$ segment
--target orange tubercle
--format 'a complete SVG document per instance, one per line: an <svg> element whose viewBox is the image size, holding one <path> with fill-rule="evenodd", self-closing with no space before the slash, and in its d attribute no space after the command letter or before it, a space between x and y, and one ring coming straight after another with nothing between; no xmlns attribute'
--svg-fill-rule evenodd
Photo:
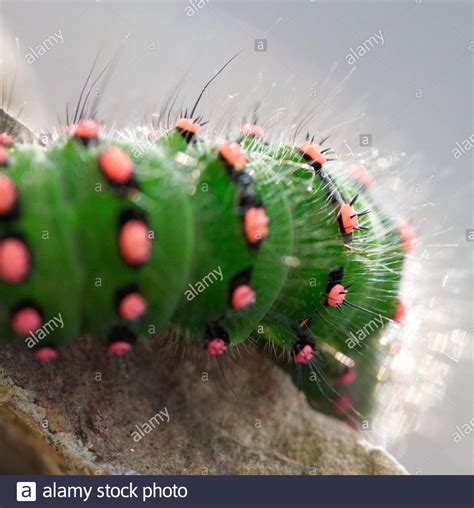
<svg viewBox="0 0 474 508"><path fill-rule="evenodd" d="M264 129L260 126L255 124L253 124L248 123L243 126L241 130L242 134L246 135L247 136L252 136L261 138L264 137L265 133Z"/></svg>
<svg viewBox="0 0 474 508"><path fill-rule="evenodd" d="M11 145L13 141L13 137L7 133L5 132L1 133L0 134L0 145L4 146L8 146Z"/></svg>
<svg viewBox="0 0 474 508"><path fill-rule="evenodd" d="M406 308L404 304L401 300L398 300L398 304L393 318L395 322L400 323L405 318L406 314Z"/></svg>
<svg viewBox="0 0 474 508"><path fill-rule="evenodd" d="M132 345L129 343L125 341L115 341L110 344L108 348L108 352L112 355L114 356L121 357L127 355L132 349Z"/></svg>
<svg viewBox="0 0 474 508"><path fill-rule="evenodd" d="M220 156L237 171L242 171L245 167L247 163L247 156L244 150L239 143L226 141L221 145L219 152Z"/></svg>
<svg viewBox="0 0 474 508"><path fill-rule="evenodd" d="M337 383L341 385L347 385L351 384L355 381L356 377L355 369L351 368L350 367L347 371L336 378Z"/></svg>
<svg viewBox="0 0 474 508"><path fill-rule="evenodd" d="M308 364L314 357L313 348L308 344L302 348L302 350L297 353L295 357L295 362L299 364Z"/></svg>
<svg viewBox="0 0 474 508"><path fill-rule="evenodd" d="M302 153L308 158L315 162L316 162L322 166L328 161L321 153L321 146L317 144L312 144L308 141L305 141L299 148Z"/></svg>
<svg viewBox="0 0 474 508"><path fill-rule="evenodd" d="M30 253L24 242L19 239L12 237L10 237L0 241L0 278L1 278L8 283L15 284L23 282L29 274L31 262Z"/></svg>
<svg viewBox="0 0 474 508"><path fill-rule="evenodd" d="M15 332L19 335L23 336L27 336L31 332L38 330L43 324L43 320L38 310L32 307L24 307L15 313L12 319L12 327Z"/></svg>
<svg viewBox="0 0 474 508"><path fill-rule="evenodd" d="M350 164L347 169L350 175L362 185L363 187L368 188L374 185L375 180L374 178L365 167L364 165Z"/></svg>
<svg viewBox="0 0 474 508"><path fill-rule="evenodd" d="M227 345L224 340L223 340L219 338L213 338L208 344L206 350L209 355L214 356L220 356L224 354L227 350L228 349Z"/></svg>
<svg viewBox="0 0 474 508"><path fill-rule="evenodd" d="M176 125L177 129L189 132L193 134L197 134L201 128L201 125L197 122L189 118L182 118L180 119L179 119Z"/></svg>
<svg viewBox="0 0 474 508"><path fill-rule="evenodd" d="M114 183L123 184L127 183L133 175L134 169L134 165L128 154L120 148L116 146L113 146L104 151L99 158L99 165L101 170L108 179Z"/></svg>
<svg viewBox="0 0 474 508"><path fill-rule="evenodd" d="M238 309L242 309L247 307L251 305L255 302L256 298L256 294L250 286L246 284L242 284L236 288L233 292L232 297L232 307Z"/></svg>
<svg viewBox="0 0 474 508"><path fill-rule="evenodd" d="M335 284L331 289L328 294L327 299L327 303L329 306L336 307L342 305L348 292L342 284Z"/></svg>
<svg viewBox="0 0 474 508"><path fill-rule="evenodd" d="M350 234L355 230L359 229L359 223L357 214L353 206L347 203L341 205L339 213L341 220L343 229L346 234Z"/></svg>
<svg viewBox="0 0 474 508"><path fill-rule="evenodd" d="M415 228L410 224L406 223L400 225L399 229L402 242L404 250L408 253L414 252L416 241L416 233Z"/></svg>
<svg viewBox="0 0 474 508"><path fill-rule="evenodd" d="M120 251L122 256L127 263L134 266L140 265L145 263L150 259L152 250L152 243L149 234L149 230L147 226L143 221L132 219L125 223L120 231L119 242Z"/></svg>
<svg viewBox="0 0 474 508"><path fill-rule="evenodd" d="M252 207L245 213L244 220L244 228L247 240L250 244L256 244L268 236L269 232L268 224L270 223L270 218L266 214L265 209L261 207Z"/></svg>
<svg viewBox="0 0 474 508"><path fill-rule="evenodd" d="M11 213L16 203L17 199L17 191L16 186L13 180L9 177L5 175L0 175L0 216L5 216Z"/></svg>
<svg viewBox="0 0 474 508"><path fill-rule="evenodd" d="M74 131L75 136L82 139L90 139L97 138L101 131L101 127L99 123L94 120L90 119L81 119L77 124Z"/></svg>
<svg viewBox="0 0 474 508"><path fill-rule="evenodd" d="M138 293L130 293L123 298L120 303L119 308L119 313L122 318L128 320L136 320L142 317L145 313L147 309L147 303L145 299Z"/></svg>
<svg viewBox="0 0 474 508"><path fill-rule="evenodd" d="M42 347L36 351L35 354L35 358L40 362L46 364L46 363L50 363L58 358L58 354L57 350L51 347Z"/></svg>

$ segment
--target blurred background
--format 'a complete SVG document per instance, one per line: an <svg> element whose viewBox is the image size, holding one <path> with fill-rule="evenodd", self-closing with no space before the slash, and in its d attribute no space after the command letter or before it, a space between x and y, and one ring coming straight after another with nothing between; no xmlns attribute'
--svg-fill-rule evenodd
<svg viewBox="0 0 474 508"><path fill-rule="evenodd" d="M252 1L184 0L139 2L99 1L3 1L0 7L2 36L1 69L6 94L13 88L9 109L37 133L48 132L64 118L66 103L73 110L96 55L98 72L119 52L116 68L106 87L98 82L91 94L101 97L99 118L119 128L158 121L161 105L179 90L176 109L191 105L210 76L235 53L242 52L204 95L199 112L227 129L244 118L249 118L257 103L263 124L277 132L292 128L304 116L308 131L332 135L332 144L344 160L365 163L377 177L380 197L401 220L413 222L419 234L418 248L409 260L404 292L410 307L407 321L401 329L403 351L394 362L391 379L379 394L380 406L372 431L363 433L367 439L387 447L412 474L473 474L473 373L473 258L474 236L473 203L473 2L413 0L407 1Z"/></svg>

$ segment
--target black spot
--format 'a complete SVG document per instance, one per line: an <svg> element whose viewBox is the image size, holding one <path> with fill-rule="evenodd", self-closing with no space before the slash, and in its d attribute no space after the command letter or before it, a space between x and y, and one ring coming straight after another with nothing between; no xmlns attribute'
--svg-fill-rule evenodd
<svg viewBox="0 0 474 508"><path fill-rule="evenodd" d="M121 324L113 326L110 331L108 335L108 343L121 342L127 342L131 344L135 343L137 339L136 335L126 326Z"/></svg>
<svg viewBox="0 0 474 508"><path fill-rule="evenodd" d="M176 127L177 132L181 134L181 135L185 141L185 142L189 144L196 141L196 137L195 133L192 132L182 128Z"/></svg>
<svg viewBox="0 0 474 508"><path fill-rule="evenodd" d="M303 350L303 348L307 345L311 346L312 349L316 348L315 347L315 343L313 338L309 329L300 329L300 331L297 335L298 340L294 347L294 351L296 354Z"/></svg>
<svg viewBox="0 0 474 508"><path fill-rule="evenodd" d="M80 136L76 134L74 134L74 139L81 143L86 147L93 146L97 146L99 143L99 137L97 136Z"/></svg>
<svg viewBox="0 0 474 508"><path fill-rule="evenodd" d="M119 225L120 229L128 222L132 220L137 220L143 222L145 225L149 226L147 217L146 213L140 210L131 208L128 208L121 211L119 218Z"/></svg>
<svg viewBox="0 0 474 508"><path fill-rule="evenodd" d="M206 325L205 337L206 335L206 341L205 346L207 346L212 339L218 338L224 341L228 346L230 342L229 335L225 328L221 326L218 322L211 322Z"/></svg>
<svg viewBox="0 0 474 508"><path fill-rule="evenodd" d="M248 187L252 184L254 180L252 176L248 173L245 171L234 172L233 177L234 181L239 185L244 188Z"/></svg>
<svg viewBox="0 0 474 508"><path fill-rule="evenodd" d="M238 170L230 163L219 153L219 157L232 180L239 185L243 187L247 187L253 183L253 179L250 174L246 172L245 168Z"/></svg>
<svg viewBox="0 0 474 508"><path fill-rule="evenodd" d="M326 293L329 293L332 288L337 284L341 284L344 276L344 267L340 267L331 271L329 274L328 280L328 284L326 288Z"/></svg>
<svg viewBox="0 0 474 508"><path fill-rule="evenodd" d="M14 204L12 209L6 214L0 216L0 222L5 222L19 219L21 214L21 209L19 199L17 198Z"/></svg>
<svg viewBox="0 0 474 508"><path fill-rule="evenodd" d="M262 201L256 198L255 194L252 189L248 188L243 191L240 196L239 201L239 210L241 215L244 216L246 212L251 208L258 208L263 207Z"/></svg>
<svg viewBox="0 0 474 508"><path fill-rule="evenodd" d="M131 193L135 192L140 190L140 186L138 181L134 173L130 177L128 181L124 183L119 183L112 180L104 173L101 167L100 162L100 158L99 156L98 164L101 174L104 178L112 191L120 197L125 198L129 197Z"/></svg>
<svg viewBox="0 0 474 508"><path fill-rule="evenodd" d="M314 161L308 154L300 150L300 152L303 157L313 169L316 174L318 174L322 168L322 165L318 162Z"/></svg>

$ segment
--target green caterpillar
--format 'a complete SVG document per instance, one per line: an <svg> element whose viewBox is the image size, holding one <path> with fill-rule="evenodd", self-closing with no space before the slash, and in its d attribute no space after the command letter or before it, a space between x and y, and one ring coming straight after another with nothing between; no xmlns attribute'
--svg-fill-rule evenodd
<svg viewBox="0 0 474 508"><path fill-rule="evenodd" d="M411 238L378 208L367 187L367 180L332 174L325 150L308 138L299 146L267 144L260 126L246 124L238 141L209 142L199 137L201 122L185 114L174 127L154 141L127 143L100 135L100 124L85 118L72 127L70 137L61 137L47 148L32 144L18 144L6 133L0 136L0 338L8 341L20 336L43 363L56 359L59 347L87 334L107 342L110 353L121 356L129 352L135 340L144 340L164 330L178 342L201 348L216 359L232 353L232 348L249 339L280 354L280 360L316 408L345 417L354 407L358 414L369 412L382 354L377 339L388 322L401 320L403 309L397 297L404 255ZM353 346L359 330L367 331L363 339Z"/></svg>

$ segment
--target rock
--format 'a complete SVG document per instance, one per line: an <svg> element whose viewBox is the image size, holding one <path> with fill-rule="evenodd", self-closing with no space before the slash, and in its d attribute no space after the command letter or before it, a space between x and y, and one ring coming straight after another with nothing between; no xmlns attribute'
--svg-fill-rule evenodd
<svg viewBox="0 0 474 508"><path fill-rule="evenodd" d="M12 135L15 142L34 142L35 137L31 130L9 114L5 110L0 107L0 133L6 132L11 135Z"/></svg>
<svg viewBox="0 0 474 508"><path fill-rule="evenodd" d="M0 473L135 474L406 474L405 470L383 449L370 445L345 424L312 410L301 393L282 370L260 352L242 348L231 362L221 361L224 379L218 364L202 356L201 352L174 350L160 345L161 340L138 345L129 357L120 359L109 357L102 346L87 339L63 349L59 360L54 365L39 365L22 344L0 348Z"/></svg>

